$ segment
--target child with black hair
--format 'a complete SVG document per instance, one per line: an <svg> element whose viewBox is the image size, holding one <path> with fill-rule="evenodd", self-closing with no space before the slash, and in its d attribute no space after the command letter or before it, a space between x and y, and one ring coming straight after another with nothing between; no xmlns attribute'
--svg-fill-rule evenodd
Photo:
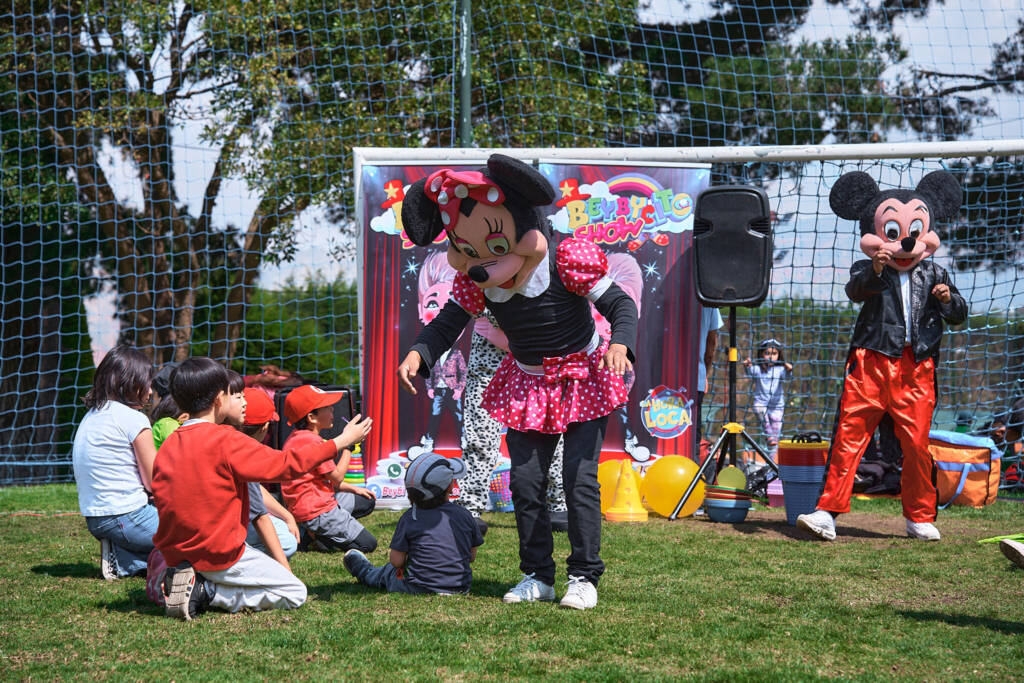
<svg viewBox="0 0 1024 683"><path fill-rule="evenodd" d="M338 451L360 442L370 430L373 422L356 416L337 437L287 452L272 449L222 423L237 410L237 403L229 392L229 373L223 366L208 358L192 358L179 365L171 380L171 390L177 404L192 417L166 439L154 463L153 492L161 523L153 540L169 565L163 583L167 615L189 620L209 607L230 611L298 608L306 601L306 587L287 568L245 543L249 503L248 482L290 480L335 457Z"/></svg>
<svg viewBox="0 0 1024 683"><path fill-rule="evenodd" d="M246 543L251 546L266 553L290 570L288 558L297 551L299 534L298 528L293 516L259 483L251 481L248 485L249 497L249 521ZM227 423L253 439L258 443L263 443L271 423L279 419L272 402L265 393L257 389L244 387L244 381L239 374L229 370L229 389L233 398L231 413L227 417ZM241 393L241 402L234 398Z"/></svg>
<svg viewBox="0 0 1024 683"><path fill-rule="evenodd" d="M170 393L161 398L157 404L153 407L150 413L154 445L157 450L170 434L189 418L189 415L180 409Z"/></svg>
<svg viewBox="0 0 1024 683"><path fill-rule="evenodd" d="M374 510L376 501L374 494L366 488L355 486L344 481L352 454L345 448L337 461L325 461L318 467L305 472L293 480L282 483L281 492L287 506L301 527L314 538L312 547L323 550L348 550L354 548L370 553L378 547L377 539L357 520L368 515ZM283 450L290 452L323 441L320 432L334 427L334 406L345 395L340 392L326 392L312 385L302 385L292 390L285 399L284 410L287 422L295 427L284 443Z"/></svg>
<svg viewBox="0 0 1024 683"><path fill-rule="evenodd" d="M101 575L107 580L144 574L158 524L157 510L148 500L156 451L148 419L142 411L150 396L151 361L143 352L129 345L117 345L105 355L95 373L92 387L83 399L88 411L77 429L72 450L72 462L81 512L91 533L101 544Z"/></svg>
<svg viewBox="0 0 1024 683"><path fill-rule="evenodd" d="M450 594L469 592L472 580L471 563L475 560L477 547L483 543L483 537L471 513L466 509L449 501L455 481L466 474L466 467L461 459L445 457L434 452L420 456L409 465L405 477L407 495L413 505L399 519L390 546L389 563L379 567L374 566L360 550L350 549L343 558L346 569L363 584L393 592L419 594L427 593Z"/></svg>
<svg viewBox="0 0 1024 683"><path fill-rule="evenodd" d="M785 403L785 395L782 382L792 376L793 365L784 360L781 342L771 337L759 343L758 358L753 363L749 357L744 360L745 372L754 382L754 396L753 407L761 422L762 431L766 438L769 454L773 455L776 451L781 434Z"/></svg>

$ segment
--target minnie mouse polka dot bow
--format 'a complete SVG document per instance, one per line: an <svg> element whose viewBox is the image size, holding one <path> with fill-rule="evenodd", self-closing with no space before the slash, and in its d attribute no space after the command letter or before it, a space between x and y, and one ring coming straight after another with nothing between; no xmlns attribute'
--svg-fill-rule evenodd
<svg viewBox="0 0 1024 683"><path fill-rule="evenodd" d="M450 169L442 169L431 174L427 179L425 186L425 195L439 206L442 222L447 232L454 228L459 216L459 208L462 200L468 197L490 206L502 204L505 198L503 192L488 178L479 171L457 171Z"/></svg>

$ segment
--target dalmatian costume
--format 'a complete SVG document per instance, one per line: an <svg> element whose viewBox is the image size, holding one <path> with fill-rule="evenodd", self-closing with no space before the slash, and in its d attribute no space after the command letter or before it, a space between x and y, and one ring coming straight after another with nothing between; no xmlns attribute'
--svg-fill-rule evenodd
<svg viewBox="0 0 1024 683"><path fill-rule="evenodd" d="M499 327L492 313L485 311L476 321L470 350L464 398L465 409L461 444L463 459L467 467L467 475L460 483L460 497L456 502L466 508L477 518L486 509L488 501L489 481L500 454L500 442L504 428L481 407L484 390L508 353L487 339ZM547 504L550 513L562 512L567 509L561 475L563 447L561 440L557 447L548 473Z"/></svg>

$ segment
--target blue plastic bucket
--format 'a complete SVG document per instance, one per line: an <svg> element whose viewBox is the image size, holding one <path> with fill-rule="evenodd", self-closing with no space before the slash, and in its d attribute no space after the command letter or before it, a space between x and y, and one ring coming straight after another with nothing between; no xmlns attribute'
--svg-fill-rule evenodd
<svg viewBox="0 0 1024 683"><path fill-rule="evenodd" d="M825 472L825 466L780 466L780 478L783 484L783 494L787 520L790 525L795 525L798 515L813 513L823 489Z"/></svg>

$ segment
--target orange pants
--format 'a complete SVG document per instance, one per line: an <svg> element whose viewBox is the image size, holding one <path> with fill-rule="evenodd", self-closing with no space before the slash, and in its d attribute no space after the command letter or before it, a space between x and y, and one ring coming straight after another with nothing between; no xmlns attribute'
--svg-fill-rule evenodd
<svg viewBox="0 0 1024 683"><path fill-rule="evenodd" d="M934 360L930 358L920 363L915 362L911 348L905 347L901 358L895 359L871 350L856 348L848 359L837 424L829 456L825 486L816 508L836 513L848 512L856 470L869 442L883 415L887 413L894 419L895 433L903 449L901 486L904 517L915 522L932 522L936 519L937 503L933 461L928 449L928 436L935 404L935 383Z"/></svg>

